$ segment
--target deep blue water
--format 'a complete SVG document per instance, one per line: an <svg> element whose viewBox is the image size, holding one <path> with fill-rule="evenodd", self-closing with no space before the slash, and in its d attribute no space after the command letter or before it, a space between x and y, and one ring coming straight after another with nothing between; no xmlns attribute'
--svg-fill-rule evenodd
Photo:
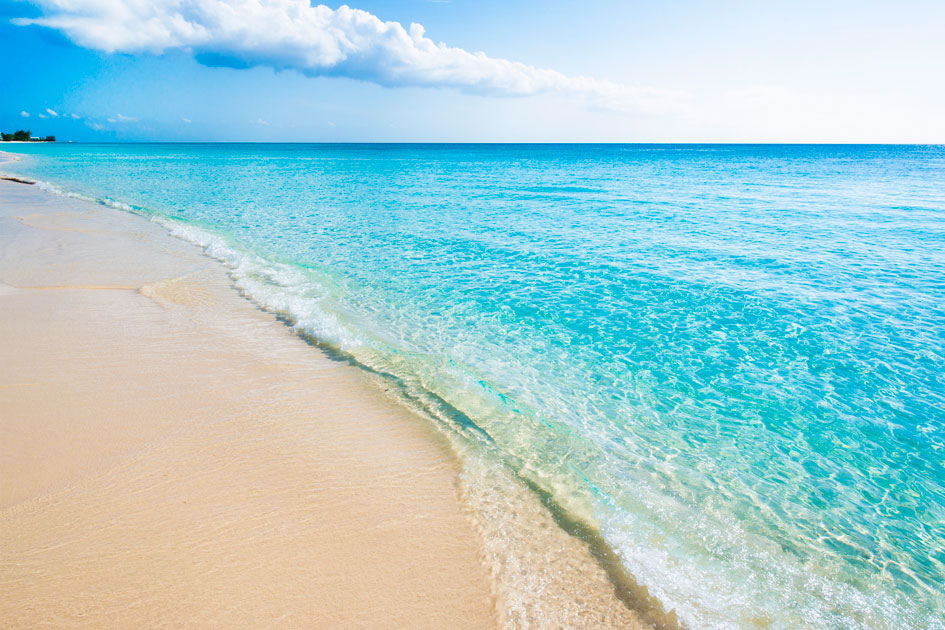
<svg viewBox="0 0 945 630"><path fill-rule="evenodd" d="M289 316L302 330L372 368L397 376L411 399L483 447L600 532L634 577L691 626L942 628L945 606L945 146L554 145L170 145L14 145L29 157L0 169L33 176L68 191L164 218L176 233L201 243L233 265L238 282L256 300Z"/></svg>

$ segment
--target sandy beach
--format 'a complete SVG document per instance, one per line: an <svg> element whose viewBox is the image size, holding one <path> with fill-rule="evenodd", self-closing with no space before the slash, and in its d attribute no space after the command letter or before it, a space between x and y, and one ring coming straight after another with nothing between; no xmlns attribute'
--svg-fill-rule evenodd
<svg viewBox="0 0 945 630"><path fill-rule="evenodd" d="M224 268L147 220L8 181L0 181L0 460L0 614L4 627L70 626L133 627L161 625L490 627L496 624L495 602L476 533L456 497L457 464L441 437L419 419L390 403L379 386L350 366L329 360L232 290Z"/></svg>
<svg viewBox="0 0 945 630"><path fill-rule="evenodd" d="M199 627L605 629L638 630L815 628L945 630L945 116L945 83L928 80L945 56L945 2L771 3L567 3L422 1L327 4L305 0L22 0L0 9L0 58L6 59L0 96L0 629Z"/></svg>
<svg viewBox="0 0 945 630"><path fill-rule="evenodd" d="M6 627L67 626L115 627L173 625L348 627L640 627L674 625L634 583L578 529L569 533L534 495L499 469L474 457L462 465L456 447L433 425L392 400L384 380L324 354L298 337L289 326L240 295L223 265L146 218L4 179L0 187L0 503L0 617Z"/></svg>

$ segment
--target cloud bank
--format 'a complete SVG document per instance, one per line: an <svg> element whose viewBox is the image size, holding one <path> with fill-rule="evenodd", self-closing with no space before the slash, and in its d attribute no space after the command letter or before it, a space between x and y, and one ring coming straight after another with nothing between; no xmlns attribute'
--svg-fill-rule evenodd
<svg viewBox="0 0 945 630"><path fill-rule="evenodd" d="M345 6L335 9L301 0L33 0L45 12L41 18L13 20L17 25L35 24L59 30L80 46L106 52L161 54L169 50L185 50L205 65L241 68L264 66L280 70L295 70L309 76L345 77L392 87L452 88L470 94L502 96L527 96L551 92L590 99L595 105L621 110L654 113L677 111L684 105L686 95L648 88L637 88L599 79L573 76L434 42L426 36L423 26L413 23L406 28L398 22L386 22L371 13Z"/></svg>

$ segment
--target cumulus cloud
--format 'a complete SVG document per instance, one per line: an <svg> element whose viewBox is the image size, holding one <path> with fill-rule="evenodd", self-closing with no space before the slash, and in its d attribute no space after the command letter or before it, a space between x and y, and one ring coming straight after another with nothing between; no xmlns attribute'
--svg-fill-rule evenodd
<svg viewBox="0 0 945 630"><path fill-rule="evenodd" d="M45 112L51 117L58 118L60 115L55 111L49 108L46 108Z"/></svg>
<svg viewBox="0 0 945 630"><path fill-rule="evenodd" d="M24 110L20 112L20 116L26 118L30 117L30 113Z"/></svg>
<svg viewBox="0 0 945 630"><path fill-rule="evenodd" d="M515 96L555 93L590 98L598 105L624 110L662 112L686 106L684 94L648 88L638 88L593 78L573 76L434 42L421 25L384 21L369 12L344 6L335 9L299 0L33 0L45 12L41 18L13 20L20 25L34 24L60 30L80 46L107 52L160 54L175 49L188 51L206 65L240 68L265 66L280 70L292 69L309 76L340 76L366 81L389 87L414 86L455 89L472 94Z"/></svg>

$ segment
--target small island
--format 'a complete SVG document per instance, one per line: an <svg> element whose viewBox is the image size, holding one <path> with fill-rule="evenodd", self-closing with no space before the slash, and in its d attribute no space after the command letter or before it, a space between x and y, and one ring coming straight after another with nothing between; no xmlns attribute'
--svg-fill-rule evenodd
<svg viewBox="0 0 945 630"><path fill-rule="evenodd" d="M32 137L30 130L18 130L13 133L0 133L0 141L7 142L55 142L56 140L55 136L51 135L44 137Z"/></svg>

